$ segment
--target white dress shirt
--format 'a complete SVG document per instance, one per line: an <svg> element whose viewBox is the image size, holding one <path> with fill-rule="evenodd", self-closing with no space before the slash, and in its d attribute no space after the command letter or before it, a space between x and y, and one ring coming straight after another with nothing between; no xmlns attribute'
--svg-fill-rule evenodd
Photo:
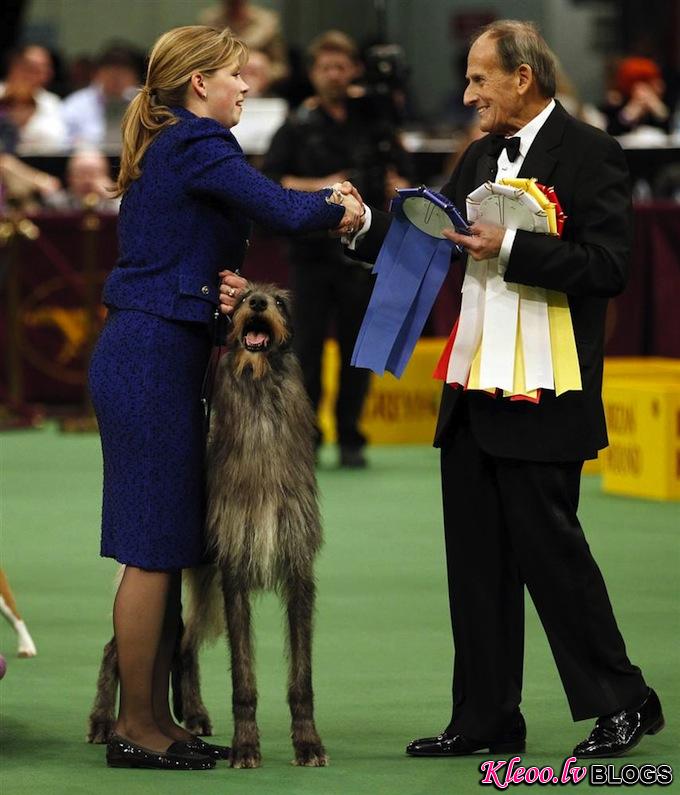
<svg viewBox="0 0 680 795"><path fill-rule="evenodd" d="M502 149L497 161L497 169L496 181L505 178L513 178L517 177L526 156L537 134L555 107L555 102L552 98L547 106L521 129L509 137L518 137L520 141L519 153L514 162L509 159L506 148ZM499 266L504 271L507 265L516 234L516 230L507 229L505 233L499 254Z"/></svg>
<svg viewBox="0 0 680 795"><path fill-rule="evenodd" d="M63 117L67 128L69 143L72 148L81 147L92 147L115 151L120 150L121 142L120 126L127 105L137 92L137 87L129 87L120 98L106 98L101 87L96 82L69 95L63 102Z"/></svg>
<svg viewBox="0 0 680 795"><path fill-rule="evenodd" d="M70 146L74 147L87 145L97 147L103 145L105 129L104 99L101 90L93 84L70 94L63 102L63 117L67 128Z"/></svg>

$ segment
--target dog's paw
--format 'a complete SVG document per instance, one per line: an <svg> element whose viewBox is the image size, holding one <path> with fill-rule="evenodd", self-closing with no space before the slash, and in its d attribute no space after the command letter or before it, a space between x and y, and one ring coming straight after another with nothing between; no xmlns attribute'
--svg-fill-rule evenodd
<svg viewBox="0 0 680 795"><path fill-rule="evenodd" d="M230 766L237 769L249 769L261 767L261 755L259 746L245 745L233 745L231 749Z"/></svg>
<svg viewBox="0 0 680 795"><path fill-rule="evenodd" d="M186 730L193 734L201 736L212 736L213 732L213 729L211 721L207 713L198 713L185 718L184 723Z"/></svg>
<svg viewBox="0 0 680 795"><path fill-rule="evenodd" d="M322 767L328 766L330 761L323 745L319 744L300 744L295 746L295 759L290 763L295 766Z"/></svg>
<svg viewBox="0 0 680 795"><path fill-rule="evenodd" d="M90 719L89 724L87 738L86 737L88 743L97 744L106 744L113 730L114 721L105 719L101 720L94 719Z"/></svg>

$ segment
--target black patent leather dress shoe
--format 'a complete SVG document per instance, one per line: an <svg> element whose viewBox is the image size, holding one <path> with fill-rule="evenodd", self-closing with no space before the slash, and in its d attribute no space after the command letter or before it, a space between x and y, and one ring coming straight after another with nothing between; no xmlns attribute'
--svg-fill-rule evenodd
<svg viewBox="0 0 680 795"><path fill-rule="evenodd" d="M216 760L230 760L231 750L229 746L222 746L205 742L202 738L195 736L193 740L182 742L181 745L190 752L200 754Z"/></svg>
<svg viewBox="0 0 680 795"><path fill-rule="evenodd" d="M621 756L636 746L645 735L655 735L664 728L665 723L660 702L654 690L650 688L646 697L640 705L630 709L626 709L598 719L594 728L588 738L576 746L572 755L578 758L596 758Z"/></svg>
<svg viewBox="0 0 680 795"><path fill-rule="evenodd" d="M406 748L406 753L411 756L426 757L451 757L469 755L482 750L487 750L492 754L521 753L525 751L526 743L526 727L524 719L520 712L512 721L505 731L494 739L479 740L471 738L459 733L454 733L447 729L437 736L417 739L409 743Z"/></svg>
<svg viewBox="0 0 680 795"><path fill-rule="evenodd" d="M106 760L109 767L124 768L141 768L171 770L207 770L215 767L215 760L204 755L195 753L185 748L186 744L179 742L172 743L165 752L161 753L152 750L135 744L116 734L111 734L107 744Z"/></svg>

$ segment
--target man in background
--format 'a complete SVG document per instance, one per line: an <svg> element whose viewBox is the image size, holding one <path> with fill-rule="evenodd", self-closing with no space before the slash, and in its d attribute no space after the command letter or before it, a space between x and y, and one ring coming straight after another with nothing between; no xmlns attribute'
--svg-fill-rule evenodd
<svg viewBox="0 0 680 795"><path fill-rule="evenodd" d="M281 22L278 13L270 8L265 8L245 0L223 0L220 4L201 10L198 19L198 23L219 29L229 27L235 36L246 44L250 50L256 50L266 53L270 62L270 80L275 84L285 79L289 73L287 49L281 29Z"/></svg>
<svg viewBox="0 0 680 795"><path fill-rule="evenodd" d="M120 199L113 196L115 186L111 178L109 161L103 153L94 149L77 150L68 160L66 170L66 189L53 193L45 199L45 205L52 209L64 211L74 211L86 209L104 213L118 213Z"/></svg>
<svg viewBox="0 0 680 795"><path fill-rule="evenodd" d="M68 133L69 144L71 148L87 146L89 147L119 150L121 143L121 122L128 104L134 95L141 78L141 63L137 53L125 46L117 45L108 48L99 56L92 83L87 87L71 94L63 102L63 113Z"/></svg>
<svg viewBox="0 0 680 795"><path fill-rule="evenodd" d="M351 39L339 31L329 31L316 38L308 49L309 73L316 95L305 102L275 135L263 166L266 173L285 187L313 191L350 178L366 200L383 208L396 187L406 185L404 175L408 173L407 157L393 133L386 137L383 128L372 121L366 99L351 98L356 87L351 84L361 74L357 48ZM323 346L329 329L329 320L334 319L341 359L338 395L335 410L341 467L360 468L366 465L364 450L366 440L358 426L369 383L369 372L351 367L350 362L354 345L371 293L373 281L369 266L345 257L340 241L318 234L291 241L290 256L296 310L294 344L302 367L306 388L315 410L320 403Z"/></svg>

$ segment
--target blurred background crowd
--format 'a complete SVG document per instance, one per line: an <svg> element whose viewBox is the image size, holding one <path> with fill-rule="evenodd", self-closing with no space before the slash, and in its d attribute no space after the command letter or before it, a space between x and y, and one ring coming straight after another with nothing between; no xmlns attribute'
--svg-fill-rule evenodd
<svg viewBox="0 0 680 795"><path fill-rule="evenodd" d="M285 186L311 191L348 177L372 205L387 205L396 188L413 184L440 188L468 143L479 135L475 112L462 104L469 36L479 27L500 18L529 19L537 24L559 60L558 98L571 113L619 138L628 160L635 203L634 240L630 287L611 309L607 335L607 355L680 355L680 327L674 333L675 305L669 299L680 280L680 82L680 0L396 0L22 0L3 0L0 34L0 296L6 321L0 320L0 340L8 350L0 397L15 413L30 403L87 403L84 386L88 355L106 312L99 302L102 284L117 256L116 217L119 203L110 191L119 163L121 119L144 78L146 53L160 34L173 27L199 23L230 28L247 43L251 54L243 75L250 88L242 119L233 131L251 162ZM370 268L345 257L340 242L319 236L283 242L264 229L255 229L245 264L246 277L291 286L307 311L296 318L296 344L313 404L321 399L323 341L334 332L339 344L339 392L334 413L344 464L362 467L364 439L357 422L369 387L367 373L349 366L350 353L373 286ZM425 329L426 336L447 336L459 306L461 269L452 267Z"/></svg>
<svg viewBox="0 0 680 795"><path fill-rule="evenodd" d="M100 209L116 211L107 193L120 144L120 123L126 107L144 76L146 50L158 33L171 25L200 23L230 27L250 46L250 59L244 75L251 88L244 118L235 132L246 153L256 157L266 154L274 133L301 104L315 102L305 50L325 22L355 38L361 66L353 72L351 97L362 104L366 124L381 128L373 137L384 138L385 126L399 132L404 148L415 156L415 178L433 185L449 171L451 161L477 133L474 113L461 104L467 37L473 28L500 16L534 18L562 60L558 96L570 112L620 138L625 148L638 150L633 169L636 198L680 198L677 148L680 144L680 109L678 87L678 37L680 14L676 0L643 3L576 0L504 3L445 0L385 0L318 4L313 0L225 0L207 8L204 0L144 0L142 17L127 0L6 0L3 6L3 72L0 87L0 166L3 204L14 203L27 208L73 209L87 196L98 196ZM640 156L639 151L668 150L668 156ZM424 29L447 27L437 40ZM106 5L106 17L96 21Z"/></svg>

